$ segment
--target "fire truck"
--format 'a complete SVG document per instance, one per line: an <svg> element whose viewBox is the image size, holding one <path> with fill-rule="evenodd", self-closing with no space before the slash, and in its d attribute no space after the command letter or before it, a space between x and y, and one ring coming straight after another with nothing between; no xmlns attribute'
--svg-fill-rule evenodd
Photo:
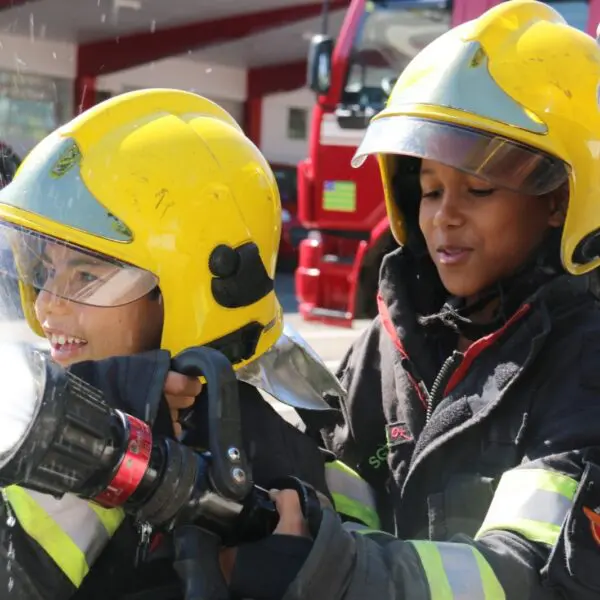
<svg viewBox="0 0 600 600"><path fill-rule="evenodd" d="M371 118L382 109L399 73L422 48L453 26L476 17L498 2L493 0L416 1L398 0L351 0L336 42L326 33L327 1L324 5L324 33L313 37L310 44L308 63L308 85L318 96L313 110L309 141L309 156L298 165L298 217L308 236L300 243L298 267L295 274L296 292L302 318L350 327L354 318L372 318L376 313L376 298L379 270L383 256L396 246L389 229L376 160L371 156L360 169L352 169L350 162ZM595 33L591 5L600 0L557 2L550 1L572 26Z"/></svg>

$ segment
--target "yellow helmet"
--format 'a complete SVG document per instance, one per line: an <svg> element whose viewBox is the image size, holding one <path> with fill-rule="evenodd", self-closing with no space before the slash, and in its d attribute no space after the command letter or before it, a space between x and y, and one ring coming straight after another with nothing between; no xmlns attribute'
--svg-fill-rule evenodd
<svg viewBox="0 0 600 600"><path fill-rule="evenodd" d="M125 268L111 274L112 292L95 293L93 304L108 306L118 285L121 304L138 298L158 284L165 307L161 347L174 354L192 345L210 345L223 351L238 368L264 353L278 340L282 330L282 311L274 292L273 281L280 236L280 199L275 178L264 157L225 110L203 97L182 91L155 89L123 94L88 110L44 139L27 157L12 183L0 192L0 220L11 228L71 244L76 252L94 252ZM20 277L21 299L30 328L43 335L32 308L36 293L33 278Z"/></svg>
<svg viewBox="0 0 600 600"><path fill-rule="evenodd" d="M420 52L401 74L390 96L387 107L373 119L353 160L353 166L360 166L369 154L378 155L391 229L398 243L406 242L406 227L393 187L394 170L398 163L393 154L433 159L512 189L534 195L545 194L569 182L569 205L561 243L561 256L564 267L573 274L582 274L600 266L600 49L592 37L568 25L560 14L548 5L534 0L512 0L500 3L476 19L448 31Z"/></svg>

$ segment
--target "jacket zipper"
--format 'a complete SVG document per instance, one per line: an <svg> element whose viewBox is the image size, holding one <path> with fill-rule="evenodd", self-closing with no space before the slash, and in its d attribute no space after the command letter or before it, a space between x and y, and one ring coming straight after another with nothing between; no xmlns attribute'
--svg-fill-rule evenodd
<svg viewBox="0 0 600 600"><path fill-rule="evenodd" d="M445 390L448 383L453 374L462 362L465 355L455 350L452 355L446 359L437 375L427 396L426 424L428 424L435 409L438 403L443 399Z"/></svg>

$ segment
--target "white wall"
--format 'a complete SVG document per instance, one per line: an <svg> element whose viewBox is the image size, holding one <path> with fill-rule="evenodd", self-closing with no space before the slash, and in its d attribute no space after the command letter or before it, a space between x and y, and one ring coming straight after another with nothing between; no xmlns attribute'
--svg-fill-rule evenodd
<svg viewBox="0 0 600 600"><path fill-rule="evenodd" d="M246 97L246 78L244 69L219 66L211 63L201 63L180 57L166 59L101 77L97 81L98 88L116 93L127 87L146 87L159 86L179 88L230 100L243 101ZM0 69L25 73L73 79L76 73L76 46L71 43L49 41L36 38L11 35L3 32L0 37Z"/></svg>
<svg viewBox="0 0 600 600"><path fill-rule="evenodd" d="M306 88L294 91L270 96L263 99L263 109L261 129L261 148L267 159L273 162L295 165L308 155L308 134L310 127L310 119L312 108L315 102L314 93ZM290 107L307 109L307 135L305 140L288 139L288 112Z"/></svg>
<svg viewBox="0 0 600 600"><path fill-rule="evenodd" d="M0 36L0 69L5 70L30 74L45 75L52 77L74 78L75 74L76 49L74 44L12 35L3 32Z"/></svg>
<svg viewBox="0 0 600 600"><path fill-rule="evenodd" d="M243 102L246 97L246 74L245 69L221 66L210 63L202 63L179 57L165 59L104 76L99 77L97 81L97 88L117 94L126 89L163 86L191 91L213 98Z"/></svg>
<svg viewBox="0 0 600 600"><path fill-rule="evenodd" d="M129 89L162 86L190 90L204 95L221 104L242 124L243 118L243 106L246 96L246 73L244 69L216 65L211 62L202 63L182 57L174 57L100 77L96 80L98 89L116 94ZM308 88L270 96L263 101L263 112L261 136L261 148L270 161L294 165L307 156L311 109L314 104L314 95ZM63 79L72 83L76 73L76 47L73 43L57 42L2 33L0 37L0 70L18 73L44 76ZM288 111L290 107L307 109L307 138L302 140L288 139ZM23 140L18 143L20 151L33 144L35 140Z"/></svg>
<svg viewBox="0 0 600 600"><path fill-rule="evenodd" d="M97 89L115 94L131 90L152 87L166 87L186 90L203 95L219 104L233 116L243 126L243 107L246 96L246 69L221 66L193 61L179 57L165 59L141 66L97 78Z"/></svg>
<svg viewBox="0 0 600 600"><path fill-rule="evenodd" d="M38 38L1 33L0 38L0 98L13 97L10 110L6 106L0 107L0 140L8 143L23 157L42 137L73 116L74 81L76 73L76 45L72 43L50 41ZM246 69L219 66L209 62L200 63L185 57L174 57L97 78L97 89L115 94L131 89L162 86L195 91L208 97L221 105L241 123L243 119L243 105L246 95ZM36 125L26 126L28 115L22 114L28 98L53 103L55 107L55 115L41 123L38 109ZM19 113L18 125L11 117L15 110Z"/></svg>

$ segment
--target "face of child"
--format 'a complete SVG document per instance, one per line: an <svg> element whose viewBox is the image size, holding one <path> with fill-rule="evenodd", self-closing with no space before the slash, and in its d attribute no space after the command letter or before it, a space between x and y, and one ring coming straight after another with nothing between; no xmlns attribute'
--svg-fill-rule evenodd
<svg viewBox="0 0 600 600"><path fill-rule="evenodd" d="M71 295L59 294L67 288L71 291L84 288L103 278L108 267L92 260L87 261L80 256L73 261L73 253L58 245L47 244L44 253L44 269L49 274L43 289L39 292L35 304L36 316L51 346L51 356L56 362L65 367L86 360L99 360L114 356L134 354L159 348L163 321L163 306L158 294L153 292L117 306L96 306L68 299Z"/></svg>
<svg viewBox="0 0 600 600"><path fill-rule="evenodd" d="M496 282L512 274L528 259L532 252L542 241L549 227L559 227L565 219L557 196L530 196L495 187L486 181L431 160L422 160L420 179L422 193L419 216L419 225L442 282L449 293L458 297L472 298Z"/></svg>

